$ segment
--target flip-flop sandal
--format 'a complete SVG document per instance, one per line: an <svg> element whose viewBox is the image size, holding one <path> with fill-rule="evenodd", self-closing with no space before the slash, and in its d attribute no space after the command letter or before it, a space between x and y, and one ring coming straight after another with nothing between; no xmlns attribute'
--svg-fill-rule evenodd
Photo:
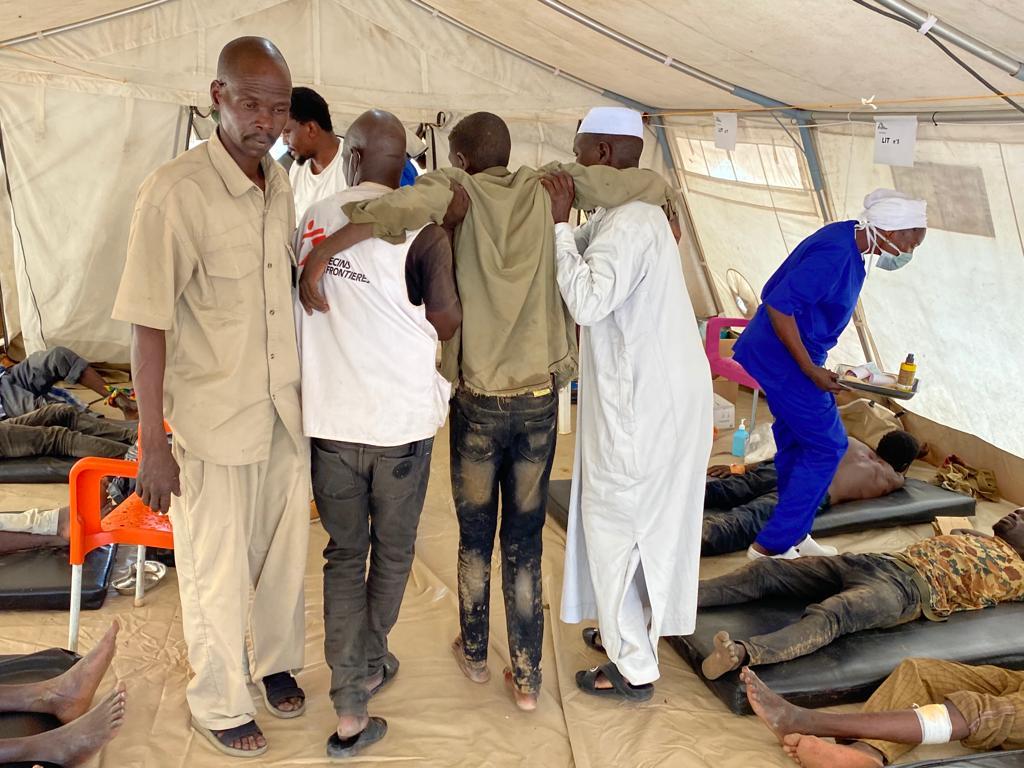
<svg viewBox="0 0 1024 768"><path fill-rule="evenodd" d="M369 696L373 697L392 681L393 681L399 669L400 663L396 656L389 651L386 655L382 665L383 675L381 682L369 690Z"/></svg>
<svg viewBox="0 0 1024 768"><path fill-rule="evenodd" d="M387 721L378 717L370 717L367 726L358 734L347 739L341 739L336 732L331 735L327 743L326 752L328 757L334 759L351 758L367 747L383 739L387 731Z"/></svg>
<svg viewBox="0 0 1024 768"><path fill-rule="evenodd" d="M582 638L585 644L590 648L599 652L604 653L606 652L605 648L601 642L600 633L599 629L595 627L589 627L582 630Z"/></svg>
<svg viewBox="0 0 1024 768"><path fill-rule="evenodd" d="M248 722L236 727L220 731L214 731L199 724L195 719L191 717L191 725L194 730L205 737L207 741L223 754L233 757L244 758L251 758L260 756L268 752L268 745L252 750L239 749L229 746L232 742L246 737L263 735L261 730L254 720Z"/></svg>
<svg viewBox="0 0 1024 768"><path fill-rule="evenodd" d="M651 699L654 693L654 684L646 684L639 686L633 686L624 678L613 663L609 662L601 666L577 672L576 677L577 686L584 692L596 696L608 698L617 698L635 702L642 702ZM598 687L597 682L601 674L611 683L612 688L604 688Z"/></svg>
<svg viewBox="0 0 1024 768"><path fill-rule="evenodd" d="M293 676L288 671L269 675L263 678L263 699L268 710L275 716L281 719L293 719L303 714L305 710L305 693L297 684ZM289 698L302 698L302 703L297 709L290 711L284 711L277 707Z"/></svg>

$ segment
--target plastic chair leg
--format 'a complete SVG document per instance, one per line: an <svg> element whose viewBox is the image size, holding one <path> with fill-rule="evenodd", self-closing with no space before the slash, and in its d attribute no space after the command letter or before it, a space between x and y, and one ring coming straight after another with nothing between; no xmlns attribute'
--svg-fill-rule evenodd
<svg viewBox="0 0 1024 768"><path fill-rule="evenodd" d="M146 547L140 544L137 548L136 579L136 585L134 605L139 608L144 604L145 594L146 553Z"/></svg>
<svg viewBox="0 0 1024 768"><path fill-rule="evenodd" d="M756 423L756 418L759 399L759 390L754 388L753 395L753 403L749 431L752 432Z"/></svg>
<svg viewBox="0 0 1024 768"><path fill-rule="evenodd" d="M68 651L77 652L77 648L80 623L83 564L72 565L72 579L70 605L70 611L68 645Z"/></svg>
<svg viewBox="0 0 1024 768"><path fill-rule="evenodd" d="M562 388L558 393L557 424L558 434L570 434L572 430L571 395L571 383Z"/></svg>

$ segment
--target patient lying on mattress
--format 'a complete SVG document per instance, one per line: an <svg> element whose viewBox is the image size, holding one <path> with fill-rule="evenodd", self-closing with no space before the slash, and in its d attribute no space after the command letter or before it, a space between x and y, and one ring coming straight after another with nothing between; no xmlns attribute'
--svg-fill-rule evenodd
<svg viewBox="0 0 1024 768"><path fill-rule="evenodd" d="M805 709L790 704L770 690L748 667L741 674L752 709L776 736L787 753L803 768L874 768L893 763L919 744L939 744L959 740L964 747L986 751L1024 748L1024 673L993 666L973 666L938 659L905 659L864 705L862 714L828 713ZM825 741L821 737L852 741L849 746Z"/></svg>
<svg viewBox="0 0 1024 768"><path fill-rule="evenodd" d="M953 534L929 537L893 554L843 554L833 557L810 557L791 560L763 558L729 574L699 583L698 608L749 603L765 598L802 598L809 604L800 620L773 633L733 640L725 630L715 635L713 652L703 661L702 670L707 679L715 679L745 664L752 666L778 663L812 653L841 636L863 630L892 627L924 616L939 621L956 612L984 609L1002 602L1024 601L1024 507L1002 518L993 526L994 536L962 529Z"/></svg>
<svg viewBox="0 0 1024 768"><path fill-rule="evenodd" d="M778 499L777 473L774 460L743 468L743 472L735 473L728 467L718 466L710 468L705 493L705 511L702 535L702 556L710 556L743 550L753 543L759 532L774 512ZM875 452L858 440L849 437L848 448L839 466L819 513L824 513L832 506L851 501L879 498L903 487L906 473L914 460L920 456L922 447L916 438L902 430L894 430L883 436Z"/></svg>

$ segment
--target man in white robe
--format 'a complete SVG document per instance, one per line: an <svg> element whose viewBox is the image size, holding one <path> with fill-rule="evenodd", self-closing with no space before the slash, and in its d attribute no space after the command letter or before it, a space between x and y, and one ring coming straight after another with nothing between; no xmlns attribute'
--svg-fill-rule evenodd
<svg viewBox="0 0 1024 768"><path fill-rule="evenodd" d="M561 173L545 179L556 223L557 275L562 297L581 329L580 377L577 436L567 542L561 618L569 624L596 617L600 628L583 630L585 643L608 654L609 664L577 673L577 686L590 694L644 701L653 695L653 682L658 679L658 637L692 633L695 622L705 472L713 438L711 376L684 279L676 238L663 210L639 201L597 212L575 233L567 222L573 197L571 177ZM642 115L622 108L596 108L582 122L574 147L579 164L637 168L643 146Z"/></svg>

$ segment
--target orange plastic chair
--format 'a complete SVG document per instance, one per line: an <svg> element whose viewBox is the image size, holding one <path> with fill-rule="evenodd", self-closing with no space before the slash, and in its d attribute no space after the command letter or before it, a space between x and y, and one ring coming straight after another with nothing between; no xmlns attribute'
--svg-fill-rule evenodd
<svg viewBox="0 0 1024 768"><path fill-rule="evenodd" d="M146 547L173 549L173 537L170 519L146 507L137 494L133 493L106 516L101 518L102 496L102 480L107 477L136 478L139 464L134 461L89 457L77 461L70 473L70 563L72 567L72 580L68 648L73 652L77 651L80 622L83 565L86 555L96 548L110 544L128 544L138 546L135 605L142 606L145 596L145 578Z"/></svg>

